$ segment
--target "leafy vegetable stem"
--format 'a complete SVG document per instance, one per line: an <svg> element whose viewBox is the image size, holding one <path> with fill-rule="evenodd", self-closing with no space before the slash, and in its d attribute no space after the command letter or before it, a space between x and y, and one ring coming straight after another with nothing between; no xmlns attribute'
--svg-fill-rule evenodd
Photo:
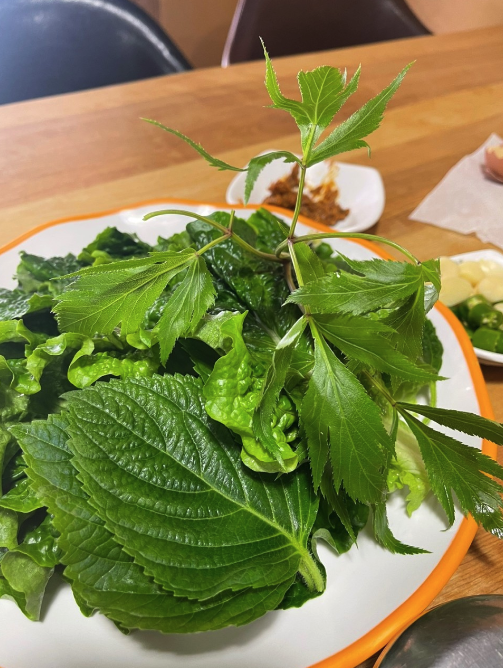
<svg viewBox="0 0 503 668"><path fill-rule="evenodd" d="M209 218L200 215L193 212L181 210L173 209L166 210L161 210L149 213L144 216L142 220L146 221L152 218L163 215L180 215L185 216L199 220L208 224L224 233L228 233L228 228Z"/></svg>
<svg viewBox="0 0 503 668"><path fill-rule="evenodd" d="M250 245L240 237L234 233L230 227L228 228L207 217L188 211L172 209L162 210L149 213L144 216L142 220L146 221L154 217L162 215L181 215L202 221L223 232L226 238L232 237L242 248L255 255L265 260L276 262L281 262L285 261L276 254L265 253ZM231 212L231 224L232 222L232 214L235 212Z"/></svg>
<svg viewBox="0 0 503 668"><path fill-rule="evenodd" d="M332 233L313 233L301 236L291 240L294 244L299 242L306 241L329 238L359 238L384 244L393 248L401 253L415 264L419 265L420 263L418 259L408 251L396 243L384 238L374 235L361 233L341 232L336 232ZM285 247L289 243L290 239L286 239L276 248L275 253L278 256Z"/></svg>
<svg viewBox="0 0 503 668"><path fill-rule="evenodd" d="M310 554L306 554L301 561L299 567L299 572L303 578L309 590L314 591L323 592L325 588L325 582L323 577L313 558Z"/></svg>
<svg viewBox="0 0 503 668"><path fill-rule="evenodd" d="M296 203L293 216L290 227L289 232L288 239L293 238L297 222L300 212L301 205L305 180L306 168L304 164L299 164L300 171L298 191L297 196Z"/></svg>
<svg viewBox="0 0 503 668"><path fill-rule="evenodd" d="M224 241L228 239L232 234L229 230L228 232L221 236L216 239L215 239L204 246L197 252L197 255L201 255L213 247Z"/></svg>
<svg viewBox="0 0 503 668"><path fill-rule="evenodd" d="M303 287L304 283L302 276L301 271L296 255L294 248L294 244L292 239L287 239L289 252L295 271L299 287Z"/></svg>

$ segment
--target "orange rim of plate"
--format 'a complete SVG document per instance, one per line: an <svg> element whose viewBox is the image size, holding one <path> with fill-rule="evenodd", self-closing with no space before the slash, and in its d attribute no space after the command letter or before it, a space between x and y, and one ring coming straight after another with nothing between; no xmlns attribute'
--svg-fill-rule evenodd
<svg viewBox="0 0 503 668"><path fill-rule="evenodd" d="M371 630L342 650L311 666L308 668L354 668L380 650L421 614L443 588L462 561L476 533L478 526L471 516L463 519L450 545L432 572L410 597ZM437 302L435 307L447 321L454 332L461 348L471 376L479 406L480 413L484 418L495 419L482 373L470 341L460 322L444 304ZM230 209L234 207L226 203L214 203L190 200L182 198L163 198L134 203L128 206L100 212L59 219L42 224L23 234L0 248L0 255L12 249L29 238L53 226L116 214L126 210L163 203L193 206L207 206L219 209ZM353 242L363 246L384 259L393 259L388 253L373 243L363 239L354 239ZM299 222L318 230L331 233L338 231L299 215ZM496 460L497 446L483 439L482 452ZM265 206L272 212L292 216L291 211L276 206ZM236 209L257 210L262 205L235 205Z"/></svg>

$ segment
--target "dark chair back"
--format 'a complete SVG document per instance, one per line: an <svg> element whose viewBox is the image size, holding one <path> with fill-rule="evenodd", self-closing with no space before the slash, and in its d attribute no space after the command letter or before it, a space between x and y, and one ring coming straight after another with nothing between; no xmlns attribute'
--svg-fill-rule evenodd
<svg viewBox="0 0 503 668"><path fill-rule="evenodd" d="M263 39L270 55L274 57L332 49L399 38L428 34L428 30L415 16L403 0L239 0L225 46L222 61L224 67L234 63L259 59L263 57L259 36Z"/></svg>
<svg viewBox="0 0 503 668"><path fill-rule="evenodd" d="M131 81L190 69L190 65L166 34L144 11L128 0L0 0L0 104Z"/></svg>

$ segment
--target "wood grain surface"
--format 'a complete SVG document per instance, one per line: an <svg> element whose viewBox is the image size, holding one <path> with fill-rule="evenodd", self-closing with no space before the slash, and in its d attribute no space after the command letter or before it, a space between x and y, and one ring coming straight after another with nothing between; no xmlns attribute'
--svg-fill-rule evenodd
<svg viewBox="0 0 503 668"><path fill-rule="evenodd" d="M174 127L202 143L208 151L238 166L265 148L299 149L299 138L291 119L282 112L263 107L269 103L263 83L264 64L250 63L222 70L215 68L68 95L0 107L0 245L45 221L120 207L151 198L176 197L223 202L230 175L208 167L190 148L171 136L141 121L140 117L154 118ZM420 259L490 247L474 238L408 220L408 215L459 159L478 148L491 132L503 133L503 26L476 31L412 39L281 59L275 62L283 93L295 96L297 71L325 64L347 67L351 74L360 62L364 68L360 87L341 113L342 119L386 85L407 62L417 60L388 110L383 126L371 137L372 159L360 151L343 156L344 161L376 166L382 174L388 199L383 217L372 231L409 247ZM472 594L503 593L503 543L480 531L465 559L434 603ZM503 369L483 368L497 420L503 421ZM361 665L370 668L373 660Z"/></svg>

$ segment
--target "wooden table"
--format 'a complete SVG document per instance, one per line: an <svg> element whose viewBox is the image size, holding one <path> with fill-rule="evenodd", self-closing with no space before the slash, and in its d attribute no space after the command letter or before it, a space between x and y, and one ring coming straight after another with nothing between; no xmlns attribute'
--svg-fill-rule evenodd
<svg viewBox="0 0 503 668"><path fill-rule="evenodd" d="M0 245L36 225L49 220L124 206L143 200L170 196L222 202L231 175L210 168L182 142L139 120L141 116L153 118L174 127L202 143L208 151L235 165L245 164L250 157L267 148L299 149L298 135L290 118L285 113L264 108L269 103L263 83L264 67L262 62L235 66L226 70L210 69L92 91L0 107ZM417 60L387 112L384 124L370 139L373 150L371 162L362 151L346 155L344 161L373 165L381 171L387 194L387 206L375 231L410 248L421 259L464 252L485 247L476 239L407 220L410 212L461 157L477 148L493 131L503 135L503 27L437 37L427 37L282 59L275 63L284 94L296 96L295 76L300 68L309 69L325 63L348 68L350 74L361 61L363 68L362 84L341 113L342 119L386 85L407 62ZM462 564L434 603L472 594L503 592L503 544L480 531ZM503 421L503 370L483 368L497 420Z"/></svg>

